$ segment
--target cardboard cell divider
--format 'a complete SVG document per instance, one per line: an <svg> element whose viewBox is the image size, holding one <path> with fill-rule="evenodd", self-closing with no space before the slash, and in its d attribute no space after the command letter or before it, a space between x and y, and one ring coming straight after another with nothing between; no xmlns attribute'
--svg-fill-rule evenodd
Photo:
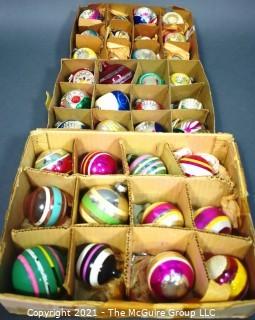
<svg viewBox="0 0 255 320"><path fill-rule="evenodd" d="M133 79L133 83L136 84L140 76L141 76L145 73L152 73L152 72L157 74L165 81L164 85L168 85L169 81L168 67L167 64L166 60L139 60L138 65L137 71Z"/></svg>
<svg viewBox="0 0 255 320"><path fill-rule="evenodd" d="M215 132L214 110L213 102L212 99L209 85L200 83L196 83L189 86L172 86L170 87L171 95L171 104L176 104L182 100L182 99L191 98L197 99L198 101L202 103L203 107L203 109L208 110L208 115L206 123L211 132Z"/></svg>
<svg viewBox="0 0 255 320"><path fill-rule="evenodd" d="M95 76L96 76L95 67L96 64L94 60L80 59L61 59L61 67L56 80L56 84L60 82L69 82L69 78L71 74L78 70L78 69L85 68L94 73ZM96 77L95 81L95 83L98 79L98 77Z"/></svg>
<svg viewBox="0 0 255 320"><path fill-rule="evenodd" d="M131 118L131 112L129 111L124 111L118 112L120 111L114 111L100 110L96 108L93 108L92 110L93 124L93 128L96 129L96 127L101 121L108 120L112 120L116 121L122 125L128 130L126 131L134 131L134 130Z"/></svg>
<svg viewBox="0 0 255 320"><path fill-rule="evenodd" d="M132 95L131 104L131 108L135 110L135 101L138 99L142 99L153 100L157 102L162 108L163 109L169 110L170 106L170 96L169 92L168 87L167 85L162 85L158 86L158 85L154 86L150 85L145 87L142 85L136 84L138 85L133 85L131 89L131 97Z"/></svg>
<svg viewBox="0 0 255 320"><path fill-rule="evenodd" d="M158 123L164 128L165 132L171 132L171 111L169 110L146 111L144 111L146 110L133 110L131 111L134 128L134 129L138 134L142 133L135 130L136 126L141 123L145 121L154 121Z"/></svg>
<svg viewBox="0 0 255 320"><path fill-rule="evenodd" d="M75 226L72 231L72 252L70 256L70 262L69 266L68 271L72 280L69 285L72 289L73 296L75 300L86 300L86 292L88 296L90 291L92 291L92 288L82 290L82 285L79 280L76 279L75 264L76 263L77 249L80 245L91 243L102 243L108 245L110 247L121 262L120 267L121 265L121 273L122 271L121 279L123 279L123 284L127 283L126 282L126 270L125 266L126 264L127 244L127 240L129 228L124 226L110 226L106 227L102 226ZM125 287L116 289L115 288L115 292L119 290L118 294L125 294ZM76 287L80 287L79 288L85 296L79 295L77 293ZM98 290L97 296L101 291L106 289L101 286ZM119 280L117 284L122 284ZM93 304L91 301L88 303ZM101 292L105 294L107 292Z"/></svg>
<svg viewBox="0 0 255 320"><path fill-rule="evenodd" d="M205 128L205 130L209 130L209 132L213 132L213 128L208 127L207 122L207 118L209 113L208 110L202 109L204 110L191 110L177 109L173 109L172 111L171 109L172 118L172 122L177 119L184 120L196 120L200 122Z"/></svg>
<svg viewBox="0 0 255 320"><path fill-rule="evenodd" d="M92 122L91 111L87 109L78 109L64 108L54 107L49 110L48 117L48 128L54 128L57 122L60 122L70 120L79 121L88 126L88 128L86 129L81 129L84 130L88 130L92 129ZM69 128L64 128L62 129L69 130L73 130L75 129ZM57 129L61 129L63 128L59 128Z"/></svg>
<svg viewBox="0 0 255 320"><path fill-rule="evenodd" d="M90 4L86 7L81 7L79 8L78 19L78 26L80 31L91 28L97 31L98 30L105 24L107 16L107 6L106 4L102 4L99 3L95 4ZM103 18L103 20L92 19L88 19L80 18L80 14L85 10L89 8L92 9L94 8L100 11L100 13Z"/></svg>
<svg viewBox="0 0 255 320"><path fill-rule="evenodd" d="M81 218L79 211L79 207L81 200L83 196L89 189L93 187L104 186L110 186L114 187L115 184L120 183L127 185L128 190L125 194L129 204L129 219L127 223L125 223L125 225L129 225L130 224L131 214L131 201L130 196L131 192L130 190L130 186L127 180L127 177L123 175L113 175L109 176L110 175L106 176L87 176L89 177L79 176L77 180L77 181L75 197L75 201L76 205L74 211L72 223L75 224L93 225L102 226L102 224L94 224L88 223ZM104 226L111 226L106 224L105 224Z"/></svg>
<svg viewBox="0 0 255 320"><path fill-rule="evenodd" d="M82 48L89 48L93 50L97 55L100 55L100 52L103 47L104 43L100 37L94 36L84 35L80 34L76 34L76 47L77 49Z"/></svg>
<svg viewBox="0 0 255 320"><path fill-rule="evenodd" d="M143 177L137 176L133 176L130 180L132 196L132 214L134 218L134 205L143 205L147 203L166 202L170 202L177 206L183 214L184 220L184 227L192 228L193 226L191 215L191 209L186 185L184 179L177 177L172 177L167 179L163 179L159 177L155 176L148 177L144 181ZM160 194L156 188L155 190L155 185L160 185ZM157 224L151 224L150 227L155 227ZM138 221L136 224L140 224Z"/></svg>
<svg viewBox="0 0 255 320"><path fill-rule="evenodd" d="M200 61L198 60L182 61L181 59L180 61L174 60L168 60L170 75L174 73L184 73L186 74L193 79L193 83L204 83L208 84L208 80L202 65Z"/></svg>

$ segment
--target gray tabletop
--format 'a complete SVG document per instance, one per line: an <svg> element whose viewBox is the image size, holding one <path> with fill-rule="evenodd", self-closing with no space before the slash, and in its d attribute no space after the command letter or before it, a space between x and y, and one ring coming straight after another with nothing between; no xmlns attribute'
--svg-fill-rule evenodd
<svg viewBox="0 0 255 320"><path fill-rule="evenodd" d="M46 90L52 91L56 76L60 66L60 57L68 57L69 37L77 6L81 4L87 5L85 1L71 0L0 0L0 89L1 93L0 140L0 165L2 172L0 176L0 210L1 214L0 221L1 229L11 189L25 141L30 130L46 126L47 114L44 104ZM250 197L250 204L253 212L255 208L255 149L254 145L255 113L255 65L254 61L255 45L254 31L255 27L255 0L242 1L234 0L181 0L174 3L189 8L193 13L197 29L201 59L203 63L209 79L215 106L217 132L228 132L233 133L238 143L247 180ZM20 316L10 315L1 308L1 319L24 319ZM162 0L156 1L148 0L143 3L166 6L170 3Z"/></svg>

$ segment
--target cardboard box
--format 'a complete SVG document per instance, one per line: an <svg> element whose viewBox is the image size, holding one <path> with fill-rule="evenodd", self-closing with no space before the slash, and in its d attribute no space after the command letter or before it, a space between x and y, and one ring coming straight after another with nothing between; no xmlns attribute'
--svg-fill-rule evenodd
<svg viewBox="0 0 255 320"><path fill-rule="evenodd" d="M119 122L130 131L134 131L134 127L140 122L153 120L158 122L163 125L167 132L172 132L172 121L177 119L186 120L198 120L203 124L209 132L215 132L214 113L214 108L211 95L209 83L202 65L199 61L174 61L160 60L156 61L138 60L128 60L116 61L98 60L98 61L63 59L61 63L61 68L57 78L52 97L49 106L48 128L53 128L56 121L73 120L79 120L85 123L93 130L100 121L108 119L115 120ZM106 61L111 64L120 63L125 65L134 71L134 75L130 84L120 85L104 85L99 83L99 71L102 63ZM129 95L130 103L130 111L110 111L98 110L94 108L95 100L101 95L112 90L121 90ZM60 101L63 94L72 89L80 89L84 90L90 94L92 98L91 108L87 110L80 110L60 108ZM81 67L87 68L93 72L95 77L95 85L68 83L69 75ZM157 85L146 86L137 84L139 77L145 72L157 72L166 83L163 85ZM140 111L134 110L134 103L137 98L144 99L152 99L161 104L162 109L155 111ZM203 110L187 110L173 109L173 106L181 100L187 98L194 98L199 100L203 105ZM184 72L194 79L194 83L190 85L180 86L174 86L170 85L169 80L170 75L175 72Z"/></svg>
<svg viewBox="0 0 255 320"><path fill-rule="evenodd" d="M255 287L253 272L255 266L254 245L254 231L247 198L247 191L239 154L233 136L229 134L197 134L193 135L175 134L102 133L98 132L41 129L32 131L27 141L13 188L5 220L5 224L0 253L0 268L1 272L0 285L0 301L9 312L19 314L27 314L28 309L40 309L46 312L69 311L71 315L89 316L91 312L99 317L112 318L122 315L128 317L143 315L152 318L169 317L169 313L185 318L192 316L202 318L204 314L212 314L219 318L247 317L255 312ZM173 303L156 303L152 301L133 301L132 296L133 277L132 273L134 267L132 257L134 253L144 252L155 254L166 250L177 250L186 254L191 259L196 275L196 282L192 297ZM66 250L68 259L63 293L60 300L53 300L22 296L14 293L10 285L11 266L18 252L35 244L45 244L58 245ZM97 299L90 300L90 293L83 288L75 276L75 250L81 243L102 242L109 244L117 254L122 272L118 285L108 294L109 287L106 285L104 292L93 293ZM113 184L117 182L127 183L128 188L129 220L126 225L113 226L84 223L79 214L79 202L83 194L92 186ZM24 198L35 186L56 185L72 197L69 224L59 227L44 228L24 227L23 223L25 216L23 209ZM221 290L220 286L208 279L204 261L206 253L225 254L232 254L244 260L250 277L250 290L245 301L227 301L228 289ZM194 228L193 211L197 207L211 205L220 205L221 199L235 193L241 212L242 227L233 235L216 235L206 232L199 232ZM209 152L217 156L229 173L232 182L217 177L209 178L188 178L183 175L172 153L176 149L187 145L194 151ZM135 217L134 205L162 200L175 202L184 213L185 228L171 228L137 224ZM77 159L82 153L94 150L104 150L110 152L119 159L122 167L122 174L107 176L83 176L77 172ZM50 148L63 148L73 153L74 167L74 175L41 172L33 168L35 159L39 153ZM163 176L130 176L125 154L132 153L140 154L146 152L152 153L161 157L167 166L170 174ZM111 296L107 301L99 301ZM160 189L154 188L160 184Z"/></svg>
<svg viewBox="0 0 255 320"><path fill-rule="evenodd" d="M198 50L197 37L192 14L189 10L175 6L169 8L183 17L185 24L181 25L164 25L162 21L162 17L168 10L165 8L154 6L146 6L152 9L157 15L157 25L150 24L146 25L135 25L133 19L133 10L146 5L132 4L116 4L112 3L106 4L89 4L87 7L83 6L78 8L71 34L70 41L70 57L72 57L73 53L76 48L89 47L97 53L98 58L108 59L115 57L111 55L111 48L115 45L128 49L128 53L127 58L130 58L132 51L136 49L145 48L153 50L161 58L165 58L170 57L168 52L164 45L163 36L170 31L179 31L186 34L187 42L170 42L173 52L177 51L175 56L179 56L177 52L184 49L186 60L199 60L199 55ZM80 15L85 9L97 7L103 16L103 20L81 19ZM119 30L126 31L129 35L129 39L122 39L114 37L110 33ZM99 33L99 37L93 37L81 35L83 30L92 29ZM149 36L152 40L141 40L136 38L139 36ZM125 21L113 18L119 15L126 17Z"/></svg>

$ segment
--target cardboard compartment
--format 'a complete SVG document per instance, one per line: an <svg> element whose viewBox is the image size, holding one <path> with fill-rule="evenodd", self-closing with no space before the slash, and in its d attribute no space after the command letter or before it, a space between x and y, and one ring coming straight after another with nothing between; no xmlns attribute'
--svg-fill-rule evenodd
<svg viewBox="0 0 255 320"><path fill-rule="evenodd" d="M132 211L133 219L135 224L141 224L141 217L142 213L145 209L139 209L139 205L152 204L158 202L170 202L178 207L182 213L184 218L184 227L192 228L193 226L191 215L191 209L189 200L189 196L187 190L186 185L183 179L175 177L168 178L160 177L147 177L146 181L143 177L134 176L130 181L131 186L132 202ZM141 214L137 214L135 208L137 205ZM160 185L160 193L155 187L156 185ZM154 228L156 225L154 224L149 225Z"/></svg>
<svg viewBox="0 0 255 320"><path fill-rule="evenodd" d="M92 29L97 31L105 24L106 20L107 12L106 14L107 6L106 4L102 4L98 3L96 4L89 4L88 7L81 7L79 8L77 17L78 19L78 23L79 31L83 31L87 29ZM96 9L100 11L100 13L103 18L102 20L90 19L86 19L80 18L80 14L87 9Z"/></svg>
<svg viewBox="0 0 255 320"><path fill-rule="evenodd" d="M65 272L64 290L62 292L59 300L52 300L21 295L14 292L10 281L12 268L14 262L18 254L19 254L25 249L39 245L51 245L59 248L68 255L70 240L70 230L62 228L53 229L45 228L47 229L35 230L26 230L12 231L11 238L5 241L1 255L1 272L4 277L1 277L1 301L7 300L11 302L11 309L18 307L14 301L19 301L18 304L21 303L22 307L18 313L22 310L24 315L27 313L27 309L34 308L39 304L45 304L49 307L54 301L57 303L64 299L68 299L68 279L67 270L69 262L67 258L67 266Z"/></svg>
<svg viewBox="0 0 255 320"><path fill-rule="evenodd" d="M55 107L48 110L48 128L56 128L56 124L57 122L61 122L69 120L79 121L89 127L86 129L81 129L84 130L88 130L92 128L92 123L91 112L90 110L80 109L78 110L61 108L57 107ZM63 128L66 130L72 130L74 129L67 128ZM57 128L60 129L62 128Z"/></svg>
<svg viewBox="0 0 255 320"><path fill-rule="evenodd" d="M79 208L82 198L87 191L93 187L104 186L109 186L113 187L117 184L120 183L127 186L127 193L123 193L128 201L129 205L129 217L131 217L131 202L130 197L131 193L130 189L130 185L126 177L122 175L113 175L111 176L94 176L84 177L80 176L77 181L76 189L75 193L74 208L72 219L72 224L78 224L93 225L93 223L88 223L82 219ZM97 226L102 226L102 224L94 224ZM130 219L129 218L126 224L129 224ZM110 226L106 224L105 226Z"/></svg>
<svg viewBox="0 0 255 320"><path fill-rule="evenodd" d="M153 52L157 54L161 54L160 41L159 43L160 34L160 30L159 26L155 25L138 24L134 26L134 27L133 50L140 49L149 49L153 51ZM148 37L151 39L141 39L138 37Z"/></svg>
<svg viewBox="0 0 255 320"><path fill-rule="evenodd" d="M107 21L109 26L115 29L124 30L133 23L133 12L132 5L128 4L116 3L110 3L108 6L108 12ZM127 20L116 19L116 17L125 17L126 19Z"/></svg>
<svg viewBox="0 0 255 320"><path fill-rule="evenodd" d="M133 85L131 89L131 103L132 109L135 109L135 101L138 99L153 100L160 104L161 108L162 109L169 110L170 106L170 94L168 88L168 86L164 85L159 86L155 86L149 85L151 86L146 87L146 91L144 85Z"/></svg>
<svg viewBox="0 0 255 320"><path fill-rule="evenodd" d="M222 181L216 180L217 179L209 180L205 180L200 178L196 178L198 179L187 180L187 184L192 212L193 225L195 227L193 214L197 209L210 206L218 207L222 208L224 212L228 213L228 215L232 221L232 235L244 237L252 237L253 231L251 231L250 226L252 225L251 214L247 205L247 198L245 202L244 198L240 197L236 191L231 190L230 186Z"/></svg>
<svg viewBox="0 0 255 320"><path fill-rule="evenodd" d="M126 256L128 236L129 231L128 227L123 227L117 226L113 227L88 227L76 226L72 231L72 241L70 251L70 262L68 272L70 281L69 285L72 289L73 293L73 299L77 301L82 300L83 302L91 300L92 306L96 301L119 300L124 300L125 296L126 270ZM79 248L81 246L90 243L107 244L113 251L117 261L117 268L120 273L120 278L114 280L114 279L98 288L94 289L86 287L84 283L77 279L76 270L76 264Z"/></svg>
<svg viewBox="0 0 255 320"><path fill-rule="evenodd" d="M203 83L208 84L208 81L204 70L202 65L200 61L192 60L194 61L184 61L170 60L168 61L169 67L169 73L170 77L173 73L183 73L187 75L193 79L193 83Z"/></svg>
<svg viewBox="0 0 255 320"><path fill-rule="evenodd" d="M93 94L94 86L89 84L73 83L60 82L54 89L53 95L50 103L49 108L56 107L60 107L60 103L61 99L64 95L66 93L69 91L79 89L87 93L93 98Z"/></svg>
<svg viewBox="0 0 255 320"><path fill-rule="evenodd" d="M95 83L99 82L98 81L98 72L96 72L95 67L95 62L94 60L80 59L62 59L61 62L61 68L59 73L57 77L56 84L60 82L69 82L70 75L78 70L83 68L87 69L93 73L95 78Z"/></svg>
<svg viewBox="0 0 255 320"><path fill-rule="evenodd" d="M96 130L97 125L102 121L107 120L112 120L116 121L123 126L129 131L134 131L133 124L131 118L131 112L129 111L123 111L121 112L117 111L113 111L99 110L95 108L92 109L93 123L93 128Z"/></svg>
<svg viewBox="0 0 255 320"><path fill-rule="evenodd" d="M171 111L172 115L172 125L173 127L173 122L178 119L181 120L196 120L200 122L204 127L206 131L212 132L213 130L212 128L208 128L207 123L206 125L208 114L208 110L202 109L204 110L183 110L177 109L179 110L173 110Z"/></svg>
<svg viewBox="0 0 255 320"><path fill-rule="evenodd" d="M145 121L153 121L158 123L164 128L166 133L171 131L171 111L167 110L150 111L138 110L132 110L131 115L132 113L132 119L134 127L134 129L138 134L142 132L140 132L136 131L136 126ZM158 134L160 134L157 132L153 132Z"/></svg>
<svg viewBox="0 0 255 320"><path fill-rule="evenodd" d="M24 206L25 200L27 195L33 191L38 187L48 186L51 187L57 187L65 193L67 197L68 203L68 207L67 212L68 214L67 219L62 226L66 228L70 227L73 214L74 198L75 189L76 183L76 177L72 176L62 176L47 172L43 172L32 170L28 168L18 174L16 182L14 186L12 200L9 207L8 214L5 220L5 224L4 237L9 237L12 229L35 229L36 227L32 225L29 221L27 217L27 213ZM41 228L46 228L42 226Z"/></svg>
<svg viewBox="0 0 255 320"><path fill-rule="evenodd" d="M35 137L35 139L32 138L30 141L27 141L23 155L24 155L24 161L22 161L22 168L28 167L32 168L32 170L40 172L40 170L34 168L34 165L37 158L42 152L47 151L51 149L63 149L68 152L71 153L73 160L73 172L74 170L75 164L74 145L75 137L69 138L62 140L60 137L55 140L49 141L46 131L44 135L43 133L40 137ZM65 176L68 174L61 174L59 175ZM69 131L67 130L63 130L67 132ZM58 131L57 128L56 131Z"/></svg>
<svg viewBox="0 0 255 320"><path fill-rule="evenodd" d="M255 290L254 270L255 264L254 247L251 240L247 240L233 237L229 236L221 236L213 234L205 233L198 233L197 236L199 245L202 251L204 263L210 257L214 255L230 255L240 259L244 265L247 271L248 275L248 282L249 288L247 294L244 298L244 302L236 301L236 303L242 303L243 308L248 301L248 300L252 300L254 304ZM203 302L210 301L226 301L230 299L230 286L227 284L221 285L213 280L209 280L208 271L206 268L207 273L208 283L208 287L205 294L202 299Z"/></svg>
<svg viewBox="0 0 255 320"><path fill-rule="evenodd" d="M126 16L122 15L127 20L122 20L112 14L111 10L117 13L116 9L121 6L116 5L114 10L109 8L108 15L109 23L107 27L106 36L106 45L108 52L108 59L129 59L130 57L132 43L133 27L132 23L130 21L130 15ZM129 37L119 37L115 32L125 32ZM127 14L126 11L127 8L123 6L124 9L121 11L126 12L123 14Z"/></svg>
<svg viewBox="0 0 255 320"><path fill-rule="evenodd" d="M105 54L104 45L104 40L106 24L106 12L107 6L104 4L99 4L93 5L93 4L86 7L79 7L76 15L72 30L69 44L70 50L70 58L72 58L75 49L83 47L83 46L88 47L93 50L98 54L98 58L106 58ZM96 6L99 10L105 19L101 20L87 19L79 19L80 15L83 11L89 7L91 8ZM92 29L100 34L100 37L89 37L80 35L82 32L89 29Z"/></svg>
<svg viewBox="0 0 255 320"><path fill-rule="evenodd" d="M92 103L92 107L96 108L95 104L96 100L105 94L106 94L113 91L120 91L125 94L126 94L129 100L129 110L131 110L130 101L131 89L131 85L129 84L98 84L95 86L95 90L94 97ZM126 112L124 111L118 110L120 111L118 112ZM117 109L116 111L118 111Z"/></svg>
<svg viewBox="0 0 255 320"><path fill-rule="evenodd" d="M230 177L232 182L229 182L231 187L235 186L242 197L247 197L247 189L243 171L237 146L232 135L228 134L185 134L162 134L146 133L140 134L128 132L107 133L87 131L74 131L41 129L33 131L27 141L21 162L21 167L33 167L36 156L43 151L50 149L63 148L70 152L73 152L73 144L75 139L79 139L79 147L78 156L87 151L103 150L108 151L120 159L122 155L120 149L119 140L125 141L124 142L127 153L141 154L146 153L155 153L160 155L164 145L168 144L172 150L177 150L186 147L190 148L194 153L199 152L203 152L212 154L218 158L220 162L226 169ZM171 171L178 175L182 174L181 170L171 163L172 168ZM169 158L173 155L170 150L165 157ZM220 177L216 176L217 180Z"/></svg>
<svg viewBox="0 0 255 320"><path fill-rule="evenodd" d="M115 64L119 64L123 65L127 67L133 71L133 78L131 82L132 83L134 83L134 80L136 76L137 70L137 66L138 64L136 60L116 60L118 61L111 60L113 61L106 60L102 60L98 62L98 68L99 72L101 71L103 67L102 68L102 63L107 63L111 65ZM99 83L101 83L100 80L100 76L99 79Z"/></svg>
<svg viewBox="0 0 255 320"><path fill-rule="evenodd" d="M162 176L175 175L177 172L180 173L180 169L176 161L168 143L160 143L152 142L153 140L149 142L145 143L138 148L139 149L135 148L133 144L128 144L125 140L121 140L120 142L122 154L122 158L124 159L123 165L125 170L125 173L131 175L128 160L128 155L135 156L139 156L145 154L149 154L158 157L164 164L167 170L167 174L159 174ZM145 176L148 177L148 175Z"/></svg>
<svg viewBox="0 0 255 320"><path fill-rule="evenodd" d="M178 107L178 103L183 99L190 98L198 99L197 100L202 103L203 107L203 109L208 110L208 115L205 123L207 127L211 132L215 132L215 128L214 109L211 93L210 88L208 84L195 83L190 86L174 86L170 88L171 95L171 107L175 108Z"/></svg>
<svg viewBox="0 0 255 320"><path fill-rule="evenodd" d="M156 60L139 60L138 66L137 67L137 71L133 79L133 83L137 84L138 82L139 77L146 73L155 73L159 75L165 82L165 85L168 85L169 81L169 72L168 68L167 63L164 59L164 61Z"/></svg>
<svg viewBox="0 0 255 320"><path fill-rule="evenodd" d="M153 256L166 251L175 251L182 254L189 260L193 267L195 274L195 282L192 291L185 297L179 300L179 302L186 303L189 301L198 301L205 291L207 284L206 272L194 232L193 231L162 227L152 227L142 226L140 227L134 227L132 231L132 242L130 242L130 252L131 260L129 261L128 286L128 291L130 300L135 300L154 303L157 302L150 294L146 281L147 266L150 259L145 255ZM164 309L169 306L166 302L161 304Z"/></svg>
<svg viewBox="0 0 255 320"><path fill-rule="evenodd" d="M125 173L124 161L122 153L122 147L118 138L107 142L103 139L91 139L87 137L78 137L75 141L74 148L75 152L74 153L74 173L79 173L79 163L82 156L88 152L97 151L110 153L117 162L118 169L118 173L116 174L121 174ZM102 133L103 135L107 133Z"/></svg>

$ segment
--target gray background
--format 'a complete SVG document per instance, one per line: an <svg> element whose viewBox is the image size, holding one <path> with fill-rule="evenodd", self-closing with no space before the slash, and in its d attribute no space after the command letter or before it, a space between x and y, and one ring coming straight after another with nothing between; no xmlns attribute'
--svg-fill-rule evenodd
<svg viewBox="0 0 255 320"><path fill-rule="evenodd" d="M86 5L86 1L66 0L0 0L0 108L1 112L0 121L0 166L1 170L0 179L0 223L1 229L8 202L9 196L26 138L30 130L46 126L47 113L44 104L46 90L52 91L56 76L60 66L60 57L68 57L69 37L78 4ZM203 63L210 82L215 106L216 120L216 127L218 132L229 132L234 134L238 143L247 179L251 207L253 212L255 208L255 150L254 146L255 110L255 65L254 60L255 54L255 0L240 1L236 0L187 0L171 2L161 0L157 1L144 0L143 3L166 6L173 3L181 6L185 6L193 12L197 29L201 59ZM0 307L1 319L23 319L23 317L10 315Z"/></svg>

